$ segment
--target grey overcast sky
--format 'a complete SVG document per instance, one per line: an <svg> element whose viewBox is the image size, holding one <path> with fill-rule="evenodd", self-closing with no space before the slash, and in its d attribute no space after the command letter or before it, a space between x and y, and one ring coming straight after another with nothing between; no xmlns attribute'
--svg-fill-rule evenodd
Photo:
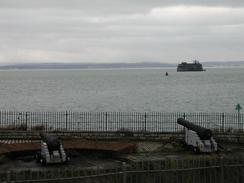
<svg viewBox="0 0 244 183"><path fill-rule="evenodd" d="M115 62L143 62L147 61L173 63L195 59L206 61L235 61L244 60L244 0L140 0L0 0L0 64L33 63L40 63L71 62L80 63L84 62L88 63Z"/></svg>

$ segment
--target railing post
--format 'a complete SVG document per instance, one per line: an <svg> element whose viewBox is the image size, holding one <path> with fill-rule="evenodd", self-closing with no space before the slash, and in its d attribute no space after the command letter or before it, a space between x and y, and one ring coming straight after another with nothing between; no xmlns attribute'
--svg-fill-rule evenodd
<svg viewBox="0 0 244 183"><path fill-rule="evenodd" d="M237 116L238 114L237 118L238 116L238 131L241 131L241 126L240 117L240 113L239 110Z"/></svg>
<svg viewBox="0 0 244 183"><path fill-rule="evenodd" d="M65 114L65 121L66 131L68 131L68 111L66 111Z"/></svg>
<svg viewBox="0 0 244 183"><path fill-rule="evenodd" d="M186 113L184 111L183 115L183 119L186 119Z"/></svg>
<svg viewBox="0 0 244 183"><path fill-rule="evenodd" d="M26 112L25 115L25 126L27 132L28 129L28 112Z"/></svg>
<svg viewBox="0 0 244 183"><path fill-rule="evenodd" d="M1 121L2 117L2 111L0 111L0 127L2 127L2 119Z"/></svg>
<svg viewBox="0 0 244 183"><path fill-rule="evenodd" d="M225 127L224 123L224 119L225 117L223 112L222 114L221 121L222 125L221 123L222 132L226 131L225 130L225 128L224 125Z"/></svg>
<svg viewBox="0 0 244 183"><path fill-rule="evenodd" d="M144 130L146 133L147 129L147 115L145 111L144 116Z"/></svg>
<svg viewBox="0 0 244 183"><path fill-rule="evenodd" d="M240 119L241 117L242 129L242 133L244 131L244 127L243 114L241 114Z"/></svg>
<svg viewBox="0 0 244 183"><path fill-rule="evenodd" d="M106 111L105 116L105 128L107 134L108 131L108 113Z"/></svg>

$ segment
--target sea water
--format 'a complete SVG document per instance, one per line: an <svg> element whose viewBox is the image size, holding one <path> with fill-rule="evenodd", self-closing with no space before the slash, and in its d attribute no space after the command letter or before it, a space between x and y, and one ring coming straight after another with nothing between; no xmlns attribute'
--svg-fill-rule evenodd
<svg viewBox="0 0 244 183"><path fill-rule="evenodd" d="M244 68L207 68L207 72L176 72L176 68L147 68L145 69L68 69L61 70L57 69L49 70L0 70L0 110L19 111L94 111L98 112L102 111L106 111L110 112L115 111L136 111L140 112L149 111L176 112L235 112L235 105L239 103L244 106ZM167 71L169 76L164 76Z"/></svg>

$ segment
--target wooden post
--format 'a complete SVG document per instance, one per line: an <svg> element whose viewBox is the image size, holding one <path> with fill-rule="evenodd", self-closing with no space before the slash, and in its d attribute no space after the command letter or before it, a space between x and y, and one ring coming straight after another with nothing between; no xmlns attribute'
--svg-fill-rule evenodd
<svg viewBox="0 0 244 183"><path fill-rule="evenodd" d="M222 156L220 159L221 163L220 161L220 170L221 168L220 172L221 170L221 174L220 177L221 175L220 180L221 183L225 183L224 174L224 159Z"/></svg>
<svg viewBox="0 0 244 183"><path fill-rule="evenodd" d="M122 165L123 167L123 183L126 183L127 181L127 176L126 169L126 165L124 161Z"/></svg>
<svg viewBox="0 0 244 183"><path fill-rule="evenodd" d="M7 182L11 182L11 178L10 171L7 171Z"/></svg>

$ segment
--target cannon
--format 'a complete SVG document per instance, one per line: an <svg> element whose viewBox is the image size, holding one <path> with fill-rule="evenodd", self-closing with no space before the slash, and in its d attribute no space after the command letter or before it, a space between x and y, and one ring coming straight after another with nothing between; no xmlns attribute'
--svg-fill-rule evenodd
<svg viewBox="0 0 244 183"><path fill-rule="evenodd" d="M185 141L186 145L190 147L194 152L213 152L217 151L217 144L212 135L212 131L211 130L197 125L186 120L182 118L178 118L177 123L185 127Z"/></svg>
<svg viewBox="0 0 244 183"><path fill-rule="evenodd" d="M64 150L63 146L60 140L55 136L46 133L42 133L40 134L41 140L41 149L38 153L37 151L36 157L37 161L44 165L54 163L64 163L68 161L69 159L66 154Z"/></svg>
<svg viewBox="0 0 244 183"><path fill-rule="evenodd" d="M59 139L55 136L49 135L45 133L41 133L40 135L43 142L47 144L49 151L52 152L55 150L59 150L61 143Z"/></svg>

